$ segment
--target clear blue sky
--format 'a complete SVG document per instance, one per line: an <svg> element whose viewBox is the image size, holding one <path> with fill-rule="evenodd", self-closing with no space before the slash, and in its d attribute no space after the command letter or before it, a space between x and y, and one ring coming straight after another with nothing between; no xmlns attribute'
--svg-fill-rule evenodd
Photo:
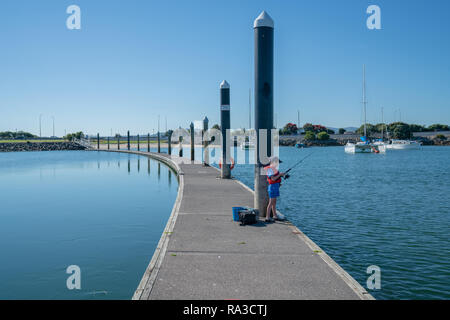
<svg viewBox="0 0 450 320"><path fill-rule="evenodd" d="M0 131L17 129L39 134L39 114L43 114L43 135L52 135L52 115L56 120L56 135L79 130L92 134L99 132L104 135L114 132L150 132L157 127L157 114L161 115L161 128L165 128L165 116L170 127L187 126L192 121L208 116L212 124L219 122L219 84L225 78L231 85L231 101L232 127L248 126L248 90L253 87L253 21L264 9L275 19L275 108L278 126L297 119L297 109L301 109L301 123L310 122L334 127L359 126L362 118L361 95L362 64L366 64L367 78L368 122L380 122L383 106L386 121L398 120L400 113L403 121L421 124L450 123L450 24L448 20L450 0L397 0L393 1L335 0L322 1L274 0L236 1L195 0L161 1L45 0L39 1L3 0L0 5ZM365 9L371 4L380 5L382 14L382 30L367 30ZM72 4L81 6L82 30L67 30L66 25L66 8Z"/></svg>

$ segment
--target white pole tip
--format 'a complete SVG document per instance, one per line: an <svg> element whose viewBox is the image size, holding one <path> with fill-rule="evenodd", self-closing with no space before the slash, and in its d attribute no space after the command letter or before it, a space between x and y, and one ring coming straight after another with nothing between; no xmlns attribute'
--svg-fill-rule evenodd
<svg viewBox="0 0 450 320"><path fill-rule="evenodd" d="M266 11L264 11L255 19L254 24L254 28L261 27L267 27L274 28L274 21Z"/></svg>
<svg viewBox="0 0 450 320"><path fill-rule="evenodd" d="M230 87L229 83L225 80L224 79L220 85L220 89L229 89Z"/></svg>

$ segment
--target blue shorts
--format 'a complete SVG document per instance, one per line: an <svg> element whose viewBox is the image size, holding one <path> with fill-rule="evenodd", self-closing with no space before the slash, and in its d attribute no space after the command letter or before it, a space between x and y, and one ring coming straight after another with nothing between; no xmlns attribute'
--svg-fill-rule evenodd
<svg viewBox="0 0 450 320"><path fill-rule="evenodd" d="M280 196L279 187L280 189L280 183L277 183L273 184L269 184L268 186L268 190L269 198L276 198Z"/></svg>

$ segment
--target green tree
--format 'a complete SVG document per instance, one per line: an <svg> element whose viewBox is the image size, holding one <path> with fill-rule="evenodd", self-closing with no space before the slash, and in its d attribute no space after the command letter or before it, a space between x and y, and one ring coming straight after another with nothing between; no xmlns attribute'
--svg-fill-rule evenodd
<svg viewBox="0 0 450 320"><path fill-rule="evenodd" d="M37 137L37 136L27 132L21 131L15 132L7 131L5 132L0 132L0 139L27 139Z"/></svg>
<svg viewBox="0 0 450 320"><path fill-rule="evenodd" d="M389 130L391 133L392 138L397 139L407 139L411 137L411 132L408 124L399 122L394 124L389 125Z"/></svg>
<svg viewBox="0 0 450 320"><path fill-rule="evenodd" d="M343 128L339 128L339 132L338 130L339 134L343 134L347 131Z"/></svg>
<svg viewBox="0 0 450 320"><path fill-rule="evenodd" d="M409 127L410 127L410 131L413 132L421 132L425 131L426 128L424 126L415 124L410 124Z"/></svg>
<svg viewBox="0 0 450 320"><path fill-rule="evenodd" d="M284 135L288 135L297 134L298 130L297 125L292 123L288 123L280 130L280 134Z"/></svg>
<svg viewBox="0 0 450 320"><path fill-rule="evenodd" d="M306 131L306 133L304 139L308 141L315 140L316 138L315 133L312 131Z"/></svg>
<svg viewBox="0 0 450 320"><path fill-rule="evenodd" d="M371 124L366 124L366 135L369 136L372 134L377 132L377 130L375 126ZM356 132L362 136L364 135L364 125L363 125L359 128L358 128Z"/></svg>
<svg viewBox="0 0 450 320"><path fill-rule="evenodd" d="M70 133L65 136L64 135L64 139L69 140L67 141L72 141L74 139L79 139L84 138L84 133L81 131L74 133Z"/></svg>
<svg viewBox="0 0 450 320"><path fill-rule="evenodd" d="M314 126L310 123L306 123L303 127L304 131L306 132L310 131L314 131Z"/></svg>
<svg viewBox="0 0 450 320"><path fill-rule="evenodd" d="M214 124L216 125L213 125L212 129L215 129L220 130L220 125L218 124Z"/></svg>
<svg viewBox="0 0 450 320"><path fill-rule="evenodd" d="M438 124L434 124L432 125L431 125L427 128L431 131L447 131L449 130L449 126L448 125Z"/></svg>
<svg viewBox="0 0 450 320"><path fill-rule="evenodd" d="M323 131L319 133L318 132L317 139L320 140L329 140L330 136L327 132Z"/></svg>

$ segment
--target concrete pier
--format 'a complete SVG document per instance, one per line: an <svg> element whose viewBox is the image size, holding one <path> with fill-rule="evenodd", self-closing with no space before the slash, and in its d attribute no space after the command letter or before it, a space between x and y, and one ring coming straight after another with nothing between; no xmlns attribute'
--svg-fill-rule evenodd
<svg viewBox="0 0 450 320"><path fill-rule="evenodd" d="M130 151L132 153L150 157L166 164L177 173L179 184L178 195L168 222L155 251L148 254L153 256L132 299L310 299L373 299L371 295L321 249L297 228L288 222L279 222L272 224L259 223L251 226L241 226L232 220L232 206L253 206L253 191L237 180L219 179L221 173L216 168L202 166L201 162L193 164L190 159L164 154Z"/></svg>

